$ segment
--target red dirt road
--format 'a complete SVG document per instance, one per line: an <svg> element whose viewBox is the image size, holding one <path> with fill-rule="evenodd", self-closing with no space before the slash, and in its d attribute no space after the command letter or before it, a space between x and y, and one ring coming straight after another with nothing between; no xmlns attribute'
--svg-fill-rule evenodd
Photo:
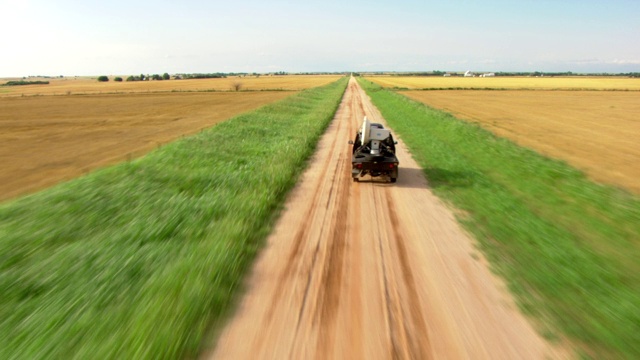
<svg viewBox="0 0 640 360"><path fill-rule="evenodd" d="M385 122L353 78L336 116L322 140L310 166L290 196L274 230L256 263L247 285L247 290L234 316L222 332L213 351L205 356L215 359L443 359L536 359L566 357L560 351L548 345L518 311L501 282L490 271L468 235L460 228L450 210L432 194L421 171L399 138L400 173L396 185L366 178L358 183L352 182L350 174L351 147L346 142L352 138L365 115L373 122Z"/></svg>

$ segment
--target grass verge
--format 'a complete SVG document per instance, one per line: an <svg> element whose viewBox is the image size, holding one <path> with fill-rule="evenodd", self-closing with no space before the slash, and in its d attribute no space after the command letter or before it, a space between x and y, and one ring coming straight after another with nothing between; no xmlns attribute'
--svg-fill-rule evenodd
<svg viewBox="0 0 640 360"><path fill-rule="evenodd" d="M476 237L496 270L505 276L523 311L533 317L542 318L540 331L550 339L567 338L576 345L581 356L600 358L640 358L640 238L640 198L625 191L593 183L582 173L562 162L547 158L494 135L478 126L461 121L446 113L428 107L363 79L358 79L392 128L401 136L424 171L434 192L465 213L459 219Z"/></svg>
<svg viewBox="0 0 640 360"><path fill-rule="evenodd" d="M0 359L34 359L57 358L171 359L197 356L203 335L211 322L222 317L245 271L268 233L287 192L291 189L340 102L348 79L344 78L333 84L301 92L284 100L229 120L199 134L167 145L140 159L101 170L42 192L0 205Z"/></svg>

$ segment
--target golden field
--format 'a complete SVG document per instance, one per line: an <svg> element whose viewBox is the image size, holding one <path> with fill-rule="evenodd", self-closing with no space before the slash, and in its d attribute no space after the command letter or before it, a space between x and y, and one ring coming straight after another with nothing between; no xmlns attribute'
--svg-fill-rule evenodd
<svg viewBox="0 0 640 360"><path fill-rule="evenodd" d="M393 88L422 89L456 88L463 89L469 88L480 89L486 88L495 89L521 89L544 90L625 90L640 91L640 79L636 78L612 77L488 77L484 78L476 77L415 77L387 76L367 76L366 78L384 87Z"/></svg>
<svg viewBox="0 0 640 360"><path fill-rule="evenodd" d="M129 94L50 96L0 97L0 188L0 201L50 186L58 182L76 177L96 168L130 159L184 135L195 133L233 116L292 95L289 91L260 91L253 92L133 93ZM93 83L74 87L65 83L51 87L64 91L89 91ZM157 81L131 84L135 86L162 86L166 83L182 84L182 81ZM204 82L212 85L216 81L193 80L200 83ZM310 86L303 82L299 87ZM108 85L130 85L109 83ZM285 84L274 82L268 84Z"/></svg>
<svg viewBox="0 0 640 360"><path fill-rule="evenodd" d="M49 81L49 85L28 85L0 87L0 97L43 95L67 95L90 94L125 93L187 91L230 91L235 90L235 85L240 84L240 91L273 90L291 90L296 91L328 84L337 80L341 76L335 75L299 75L271 76L263 75L258 77L252 76L209 79L169 80L157 81L117 82L113 81L114 76L109 76L110 82L98 82L96 77L38 78L28 78L24 81ZM21 79L0 79L0 85L10 80L23 80ZM121 76L124 80L129 76Z"/></svg>
<svg viewBox="0 0 640 360"><path fill-rule="evenodd" d="M523 146L528 147L548 156L564 160L573 166L584 171L592 178L601 182L616 185L640 194L640 92L605 91L461 91L403 91L399 93L438 109L444 110L462 119L477 123L500 136L506 137ZM611 88L626 82L614 82L599 86ZM469 79L483 81L492 79Z"/></svg>

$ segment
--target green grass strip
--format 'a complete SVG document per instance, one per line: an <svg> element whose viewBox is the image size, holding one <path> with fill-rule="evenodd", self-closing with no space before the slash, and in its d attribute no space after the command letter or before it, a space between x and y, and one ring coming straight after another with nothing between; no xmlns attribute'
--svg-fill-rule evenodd
<svg viewBox="0 0 640 360"><path fill-rule="evenodd" d="M600 185L588 180L584 174L562 162L544 157L531 150L520 147L508 140L500 138L476 125L470 124L362 79L360 82L392 128L399 134L423 169L434 192L462 211L461 221L476 237L497 271L504 275L524 311L551 324L540 331L550 338L567 338L576 345L581 356L601 358L640 358L640 200L637 196L616 188Z"/></svg>
<svg viewBox="0 0 640 360"><path fill-rule="evenodd" d="M278 102L229 120L197 135L174 142L137 160L107 168L36 194L0 205L0 359L170 359L196 357L208 327L224 315L245 272L272 226L278 211L339 105L348 80L344 78L332 84L305 91Z"/></svg>

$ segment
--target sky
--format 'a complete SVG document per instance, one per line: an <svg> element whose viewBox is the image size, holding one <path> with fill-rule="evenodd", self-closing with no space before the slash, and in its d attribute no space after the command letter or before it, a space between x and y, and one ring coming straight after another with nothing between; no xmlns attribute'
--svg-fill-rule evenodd
<svg viewBox="0 0 640 360"><path fill-rule="evenodd" d="M266 72L403 71L483 71L610 72L640 72L640 0L454 0L448 1L384 0L277 0L273 1L245 0L222 1L212 0L151 1L141 0L0 0L0 77L151 74L158 73Z"/></svg>

